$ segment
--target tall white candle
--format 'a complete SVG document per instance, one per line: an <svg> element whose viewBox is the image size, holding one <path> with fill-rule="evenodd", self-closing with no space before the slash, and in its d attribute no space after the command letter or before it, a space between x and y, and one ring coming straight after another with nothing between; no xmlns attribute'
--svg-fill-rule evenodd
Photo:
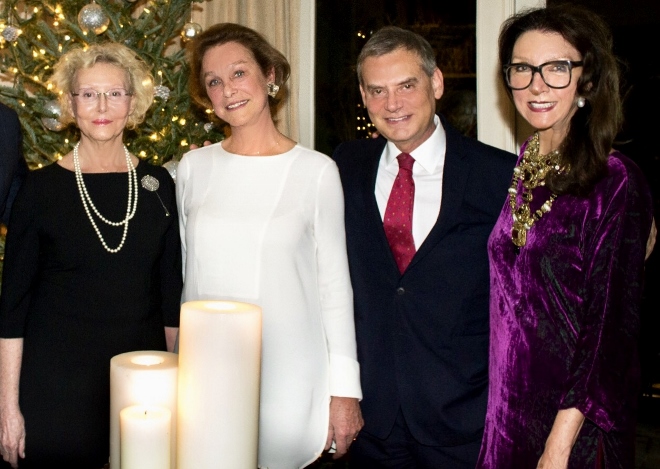
<svg viewBox="0 0 660 469"><path fill-rule="evenodd" d="M254 469L257 465L261 344L261 308L251 304L223 301L195 301L183 303L181 310L179 337L179 377L177 431L177 469Z"/></svg>
<svg viewBox="0 0 660 469"><path fill-rule="evenodd" d="M171 461L171 413L169 409L162 407L151 407L138 405L124 408L120 412L120 460L122 469L170 469Z"/></svg>
<svg viewBox="0 0 660 469"><path fill-rule="evenodd" d="M123 469L120 458L120 412L123 408L134 405L159 406L167 408L171 412L172 426L171 424L170 469L176 469L176 420L178 365L178 355L171 353L159 351L137 351L120 354L111 359L110 384L111 399L110 414L110 469Z"/></svg>

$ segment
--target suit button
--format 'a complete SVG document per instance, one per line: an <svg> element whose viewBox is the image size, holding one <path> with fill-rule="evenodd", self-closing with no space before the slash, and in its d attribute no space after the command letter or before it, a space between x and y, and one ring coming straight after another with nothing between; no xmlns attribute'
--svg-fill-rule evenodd
<svg viewBox="0 0 660 469"><path fill-rule="evenodd" d="M405 289L402 287L398 287L396 291L398 295L402 295L405 294Z"/></svg>

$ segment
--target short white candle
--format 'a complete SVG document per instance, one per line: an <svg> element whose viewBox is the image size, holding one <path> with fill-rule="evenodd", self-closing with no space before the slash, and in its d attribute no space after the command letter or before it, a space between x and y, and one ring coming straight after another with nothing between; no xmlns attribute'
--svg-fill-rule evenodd
<svg viewBox="0 0 660 469"><path fill-rule="evenodd" d="M126 407L136 405L165 407L172 413L170 469L174 469L176 461L176 419L178 364L178 355L161 351L137 351L120 354L111 359L110 384L111 399L110 412L110 469L124 469L120 459L120 411Z"/></svg>
<svg viewBox="0 0 660 469"><path fill-rule="evenodd" d="M177 447L177 469L253 469L257 467L261 345L261 308L252 304L224 301L195 301L182 304L179 335L179 373Z"/></svg>
<svg viewBox="0 0 660 469"><path fill-rule="evenodd" d="M120 426L121 466L125 469L170 469L171 421L171 412L163 407L130 406L120 410Z"/></svg>

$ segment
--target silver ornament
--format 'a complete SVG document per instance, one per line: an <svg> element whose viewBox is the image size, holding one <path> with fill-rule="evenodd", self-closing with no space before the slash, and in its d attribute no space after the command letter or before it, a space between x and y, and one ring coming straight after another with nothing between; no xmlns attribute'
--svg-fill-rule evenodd
<svg viewBox="0 0 660 469"><path fill-rule="evenodd" d="M176 177L179 161L173 160L173 159L163 164L162 166L168 170L172 178L176 183Z"/></svg>
<svg viewBox="0 0 660 469"><path fill-rule="evenodd" d="M110 23L110 19L102 7L93 2L92 2L81 9L78 15L78 23L82 30L87 33L91 31L98 35L99 35L106 31Z"/></svg>
<svg viewBox="0 0 660 469"><path fill-rule="evenodd" d="M187 22L183 27L181 32L181 36L185 42L195 37L202 32L202 28L199 24L192 22Z"/></svg>
<svg viewBox="0 0 660 469"><path fill-rule="evenodd" d="M2 32L2 36L6 41L10 42L14 42L19 36L21 32L21 30L20 29L10 25L7 25Z"/></svg>
<svg viewBox="0 0 660 469"><path fill-rule="evenodd" d="M61 108L59 102L56 100L51 100L46 102L44 106L44 110L46 114L49 114L56 117L42 117L41 120L43 124L48 130L57 132L62 130L65 126L60 122L59 118L61 115Z"/></svg>
<svg viewBox="0 0 660 469"><path fill-rule="evenodd" d="M154 87L154 95L159 98L164 99L162 100L166 101L169 99L171 91L167 86L162 85L158 85Z"/></svg>
<svg viewBox="0 0 660 469"><path fill-rule="evenodd" d="M213 123L205 123L203 127L204 129L207 133L209 132L213 129L214 125Z"/></svg>

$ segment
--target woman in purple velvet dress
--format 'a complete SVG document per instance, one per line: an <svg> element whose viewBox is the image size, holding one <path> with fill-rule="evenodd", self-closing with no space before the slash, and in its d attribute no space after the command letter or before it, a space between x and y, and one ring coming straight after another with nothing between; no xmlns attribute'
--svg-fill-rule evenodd
<svg viewBox="0 0 660 469"><path fill-rule="evenodd" d="M506 203L488 243L491 263L491 354L489 399L486 424L478 468L633 468L636 407L639 379L637 343L645 250L652 222L652 207L649 189L637 165L611 147L621 121L618 74L608 27L595 15L577 7L561 6L526 11L507 20L500 33L499 48L502 77L520 115L537 130L523 146Z"/></svg>

